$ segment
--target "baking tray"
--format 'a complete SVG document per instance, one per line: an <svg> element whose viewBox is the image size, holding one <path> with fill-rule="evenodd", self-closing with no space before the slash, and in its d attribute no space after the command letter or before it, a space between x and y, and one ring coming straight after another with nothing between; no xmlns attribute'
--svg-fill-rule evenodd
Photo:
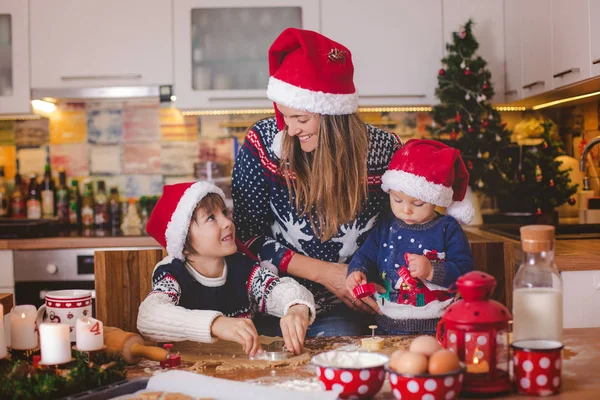
<svg viewBox="0 0 600 400"><path fill-rule="evenodd" d="M123 381L101 387L88 391L62 398L61 400L101 400L112 399L117 397L135 393L146 388L148 384L149 378L138 378L136 379Z"/></svg>

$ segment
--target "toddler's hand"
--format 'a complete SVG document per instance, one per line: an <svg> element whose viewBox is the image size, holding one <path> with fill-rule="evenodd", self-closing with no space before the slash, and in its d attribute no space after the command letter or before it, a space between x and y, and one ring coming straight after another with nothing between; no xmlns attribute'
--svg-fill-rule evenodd
<svg viewBox="0 0 600 400"><path fill-rule="evenodd" d="M433 267L429 259L422 255L412 254L408 254L406 258L408 264L408 268L412 277L421 279L430 280L433 278Z"/></svg>
<svg viewBox="0 0 600 400"><path fill-rule="evenodd" d="M289 308L287 314L280 319L280 325L285 345L287 349L297 355L301 354L307 329L309 324L309 316L310 310L306 305L298 304Z"/></svg>
<svg viewBox="0 0 600 400"><path fill-rule="evenodd" d="M359 285L366 284L367 282L365 274L359 271L355 271L348 275L346 279L346 287L349 292L354 296L353 291L354 288Z"/></svg>
<svg viewBox="0 0 600 400"><path fill-rule="evenodd" d="M242 344L244 353L253 356L257 353L261 353L262 349L260 345L257 331L252 320L245 318L230 318L232 317L218 316L213 322L211 326L211 334L216 337L223 340L236 342Z"/></svg>

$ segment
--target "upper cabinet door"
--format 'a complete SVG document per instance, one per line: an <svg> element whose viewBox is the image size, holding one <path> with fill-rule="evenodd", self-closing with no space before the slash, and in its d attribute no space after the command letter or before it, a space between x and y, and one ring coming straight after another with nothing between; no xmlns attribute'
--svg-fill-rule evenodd
<svg viewBox="0 0 600 400"><path fill-rule="evenodd" d="M521 31L521 0L505 0L504 4L505 14L505 64L506 70L505 93L505 102L509 103L523 98L522 79L522 66L521 43L522 34Z"/></svg>
<svg viewBox="0 0 600 400"><path fill-rule="evenodd" d="M29 52L28 39L29 29L28 24L27 1L2 1L0 5L0 114L18 114L31 112L30 101L29 68Z"/></svg>
<svg viewBox="0 0 600 400"><path fill-rule="evenodd" d="M196 109L272 107L272 102L267 99L266 92L269 77L268 60L268 51L272 43L282 31L289 27L294 27L319 31L319 0L175 0L173 3L174 29L175 91L177 97L176 106L181 109Z"/></svg>
<svg viewBox="0 0 600 400"><path fill-rule="evenodd" d="M553 62L552 66L553 82L553 87L556 88L589 78L591 69L590 50L590 20L588 0L552 0L552 14Z"/></svg>
<svg viewBox="0 0 600 400"><path fill-rule="evenodd" d="M452 42L452 32L458 31L470 17L474 23L473 33L479 44L478 54L487 62L491 74L495 95L491 102L496 103L504 103L505 81L505 74L504 25L504 8L503 1L493 0L443 0L443 29L445 42Z"/></svg>
<svg viewBox="0 0 600 400"><path fill-rule="evenodd" d="M552 11L547 0L528 0L519 2L521 6L522 60L523 73L522 82L523 96L528 97L552 90Z"/></svg>
<svg viewBox="0 0 600 400"><path fill-rule="evenodd" d="M321 0L321 11L322 33L349 48L352 53L355 70L355 84L360 97L360 105L430 104L435 102L434 91L437 84L437 72L441 67L441 60L443 53L441 26L442 18L442 7L441 0L378 0L374 2L339 0Z"/></svg>
<svg viewBox="0 0 600 400"><path fill-rule="evenodd" d="M589 14L590 28L591 68L591 76L596 76L600 75L600 5L600 0L589 0Z"/></svg>
<svg viewBox="0 0 600 400"><path fill-rule="evenodd" d="M36 89L43 88L64 88L75 87L153 85L171 84L173 80L172 67L172 24L170 0L114 0L92 1L66 0L29 0L30 6L32 72L32 87Z"/></svg>

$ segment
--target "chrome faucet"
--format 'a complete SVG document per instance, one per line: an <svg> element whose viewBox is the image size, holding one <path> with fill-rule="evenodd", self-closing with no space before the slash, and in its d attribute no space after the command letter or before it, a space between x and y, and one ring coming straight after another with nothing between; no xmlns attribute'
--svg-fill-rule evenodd
<svg viewBox="0 0 600 400"><path fill-rule="evenodd" d="M597 136L588 143L584 148L581 155L580 164L580 171L585 173L585 167L587 156L589 152L593 146L600 143L600 136ZM583 190L589 190L590 188L589 178L587 174L585 174L583 182Z"/></svg>

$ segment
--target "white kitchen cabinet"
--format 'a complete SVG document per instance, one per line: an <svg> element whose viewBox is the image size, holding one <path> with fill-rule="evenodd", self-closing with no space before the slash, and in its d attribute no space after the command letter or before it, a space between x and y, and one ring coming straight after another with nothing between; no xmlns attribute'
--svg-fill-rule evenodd
<svg viewBox="0 0 600 400"><path fill-rule="evenodd" d="M591 65L590 56L590 21L588 0L552 0L552 39L553 43L552 50L552 61L553 89L590 78Z"/></svg>
<svg viewBox="0 0 600 400"><path fill-rule="evenodd" d="M600 270L594 270L590 271L577 271L561 272L563 283L563 324L564 328L600 327Z"/></svg>
<svg viewBox="0 0 600 400"><path fill-rule="evenodd" d="M523 96L528 97L552 90L553 77L552 79L552 11L550 7L550 3L546 0L529 0L520 2L521 6L522 62L522 82Z"/></svg>
<svg viewBox="0 0 600 400"><path fill-rule="evenodd" d="M164 85L172 83L173 77L171 0L115 0L93 1L65 0L30 0L31 52L32 68L31 81L33 89L120 86Z"/></svg>
<svg viewBox="0 0 600 400"><path fill-rule="evenodd" d="M594 77L600 75L600 24L598 23L600 20L600 0L589 0L589 16L590 30L591 66L591 76Z"/></svg>
<svg viewBox="0 0 600 400"><path fill-rule="evenodd" d="M18 114L31 112L30 101L29 56L29 33L27 1L2 1L0 5L0 114Z"/></svg>
<svg viewBox="0 0 600 400"><path fill-rule="evenodd" d="M443 37L446 42L452 42L452 33L460 30L470 17L474 21L473 33L479 44L478 54L487 62L491 74L495 95L491 102L496 103L503 103L505 88L505 65L504 30L504 2L496 0L443 0Z"/></svg>
<svg viewBox="0 0 600 400"><path fill-rule="evenodd" d="M265 97L269 77L268 60L268 50L271 44L285 28L294 27L319 31L319 0L175 0L173 4L175 79L176 106L180 109L207 109L271 107L272 103Z"/></svg>
<svg viewBox="0 0 600 400"><path fill-rule="evenodd" d="M434 92L443 55L442 30L442 0L424 0L417 2L409 0L379 0L368 4L360 0L327 0L321 2L321 26L323 34L349 48L351 52L355 69L355 85L360 96L359 101L361 105L431 104L436 102Z"/></svg>
<svg viewBox="0 0 600 400"><path fill-rule="evenodd" d="M505 86L505 102L509 103L523 98L522 79L521 28L521 0L504 0L505 46L505 71L506 75Z"/></svg>

